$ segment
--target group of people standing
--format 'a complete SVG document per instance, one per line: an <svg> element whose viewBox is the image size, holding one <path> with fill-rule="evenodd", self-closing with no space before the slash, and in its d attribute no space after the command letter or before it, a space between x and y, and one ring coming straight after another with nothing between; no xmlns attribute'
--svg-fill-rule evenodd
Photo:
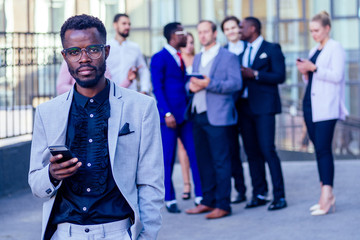
<svg viewBox="0 0 360 240"><path fill-rule="evenodd" d="M230 203L238 203L246 201L246 190L242 165L240 156L239 133L241 136L249 165L252 187L252 197L245 207L247 209L265 205L269 202L265 166L267 162L270 171L273 188L273 199L268 207L269 211L287 208L283 175L281 165L274 142L275 136L275 115L281 113L281 104L278 85L286 81L286 73L285 59L279 44L267 42L261 34L261 22L256 17L247 17L241 21L233 15L222 20L221 28L229 42L222 48L217 41L217 28L214 22L206 20L200 21L197 26L198 37L202 46L201 53L195 55L193 61L183 61L186 42L193 44L193 36L185 31L180 22L169 23L164 28L164 33L167 43L162 50L152 57L150 68L154 91L160 115L165 167L165 202L167 210L171 213L179 213L173 185L171 177L175 159L177 137L181 140L189 157L196 192L195 207L185 211L189 214L207 213L206 218L211 219L224 217L231 213ZM314 144L320 177L321 195L318 203L310 208L311 215L324 215L335 205L335 198L332 190L334 174L334 167L331 144L337 119L344 119L347 113L344 103L344 76L345 54L340 44L330 38L331 23L329 15L324 11L314 16L310 23L311 36L320 44L310 51L309 60L298 58L296 64L307 86L303 101L304 117L310 139ZM231 201L231 177L233 177L237 193L236 198ZM188 184L189 180L184 180L184 191L183 198L187 199ZM181 155L184 148L180 147L179 163L184 164Z"/></svg>
<svg viewBox="0 0 360 240"><path fill-rule="evenodd" d="M172 180L172 174L178 141L178 155L184 166L186 188L182 196L185 200L190 198L190 183L187 165L191 167L195 190L195 207L185 210L187 214L207 213L206 219L218 219L231 214L231 178L233 176L237 193L234 203L247 201L243 170L240 156L239 133L242 138L249 165L252 187L252 196L246 205L246 209L262 206L268 203L268 184L266 180L265 162L269 167L273 189L273 199L267 209L271 211L287 208L281 163L275 148L275 115L282 112L278 85L285 81L285 59L279 44L267 42L261 34L261 22L256 17L246 17L240 22L235 16L226 17L220 27L230 42L223 48L217 41L217 26L213 21L201 20L196 27L202 51L194 56L192 47L194 39L187 33L179 22L168 23L164 28L164 36L168 42L163 49L152 57L149 72L138 45L127 40L130 30L130 18L125 14L117 14L114 19L115 38L107 42L105 26L98 18L84 14L70 17L62 26L60 35L63 47L62 54L65 62L58 83L58 91L66 93L38 106L35 116L29 175L29 183L35 196L49 200L44 203L42 238L55 240L99 238L108 239L156 239L161 223L160 209L165 205L170 214L179 212ZM333 191L334 167L331 144L337 119L344 119L347 113L344 103L344 79L345 53L340 44L330 38L331 25L329 15L323 12L313 17L310 23L311 35L319 44L310 51L308 60L299 58L296 64L307 86L303 101L304 117L310 139L314 144L320 179L321 194L318 202L310 208L311 215L325 215L336 205ZM150 94L150 77L157 104L153 98L145 95ZM52 155L51 148L61 147L64 152Z"/></svg>

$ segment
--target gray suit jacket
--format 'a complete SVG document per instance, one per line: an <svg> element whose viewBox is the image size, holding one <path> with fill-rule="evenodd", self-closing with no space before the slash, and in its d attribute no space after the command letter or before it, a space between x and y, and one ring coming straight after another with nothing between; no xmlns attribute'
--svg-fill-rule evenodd
<svg viewBox="0 0 360 240"><path fill-rule="evenodd" d="M109 153L113 176L119 189L135 213L135 218L131 227L133 239L155 239L160 228L161 224L160 210L164 203L163 158L159 116L154 99L127 89L118 87L111 81L109 98L111 109L110 117L108 121L108 139ZM50 181L48 172L50 153L47 147L53 145L65 145L68 117L73 95L74 88L68 92L38 106L35 117L31 154L29 176L29 184L35 196L48 199L43 205L42 240L45 233L58 188L61 187L61 183L55 188ZM132 133L119 136L119 131L125 123L129 123L129 128Z"/></svg>
<svg viewBox="0 0 360 240"><path fill-rule="evenodd" d="M242 82L239 59L236 55L231 53L222 47L221 47L217 55L214 60L209 76L210 82L206 89L207 116L210 124L214 126L226 126L235 125L237 122L237 112L235 107L234 98L235 94L239 92L242 86ZM195 55L193 66L193 72L198 72L201 59L202 53ZM190 119L192 101L189 102L186 113L186 117ZM189 91L189 82L186 87Z"/></svg>

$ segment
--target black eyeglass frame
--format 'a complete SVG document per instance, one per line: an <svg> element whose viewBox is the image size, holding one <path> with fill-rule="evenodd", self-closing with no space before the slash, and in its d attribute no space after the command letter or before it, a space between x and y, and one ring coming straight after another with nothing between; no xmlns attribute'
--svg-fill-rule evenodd
<svg viewBox="0 0 360 240"><path fill-rule="evenodd" d="M90 45L84 48L75 47L71 47L66 49L64 49L61 51L69 61L74 62L76 62L80 60L82 56L83 52L84 51L85 51L88 57L94 60L95 59L97 59L101 57L103 53L103 50L109 45L101 44L92 44L94 45ZM101 54L97 57L92 56L90 52L89 54L90 47L91 49L93 47L99 47L101 52ZM69 57L68 52L72 50L80 50L80 54L78 55L78 59L71 59L71 57Z"/></svg>

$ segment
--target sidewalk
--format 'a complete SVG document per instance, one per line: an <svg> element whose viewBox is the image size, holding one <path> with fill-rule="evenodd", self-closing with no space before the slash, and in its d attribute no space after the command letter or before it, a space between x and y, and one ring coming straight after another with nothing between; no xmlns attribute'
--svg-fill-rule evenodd
<svg viewBox="0 0 360 240"><path fill-rule="evenodd" d="M312 217L307 209L318 200L319 192L318 175L315 161L307 162L282 162L286 188L288 208L279 211L271 212L267 211L267 207L244 210L245 203L233 205L231 216L216 220L206 220L203 215L190 216L183 212L179 214L170 214L163 208L163 225L158 237L159 240L210 240L214 239L227 240L264 240L310 240L314 239L319 240L345 240L360 239L360 160L340 160L335 162L335 180L336 212L324 216ZM0 240L27 240L40 239L42 202L31 195L30 191L26 190L0 199ZM180 166L176 164L173 178L179 199L178 203L180 208L184 210L193 206L193 200L184 201L180 199L182 188L182 183ZM250 182L247 164L244 164L246 180L246 185L250 186ZM251 197L251 190L249 186L246 196Z"/></svg>

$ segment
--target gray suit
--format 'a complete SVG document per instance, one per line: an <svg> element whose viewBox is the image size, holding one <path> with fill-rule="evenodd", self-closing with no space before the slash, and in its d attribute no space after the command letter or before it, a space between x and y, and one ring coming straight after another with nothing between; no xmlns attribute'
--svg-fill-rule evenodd
<svg viewBox="0 0 360 240"><path fill-rule="evenodd" d="M231 181L231 160L234 155L234 138L237 134L236 128L237 118L237 114L234 102L234 94L240 90L242 85L239 60L237 56L229 52L223 48L220 48L218 53L215 57L209 72L210 83L206 88L206 111L198 113L190 113L192 102L188 105L187 117L191 117L194 121L193 131L195 147L203 193L203 199L201 203L209 207L221 209L231 213L230 201ZM198 73L202 54L196 54L193 64L193 71ZM189 88L189 83L186 87Z"/></svg>
<svg viewBox="0 0 360 240"><path fill-rule="evenodd" d="M161 141L159 116L154 99L127 89L121 88L111 82L109 99L111 108L110 117L108 121L108 139L109 153L113 176L118 187L134 212L135 217L131 230L133 239L155 239L160 228L161 224L160 210L163 205L164 193L163 166L162 145ZM29 183L34 195L41 198L48 198L43 207L42 238L43 239L57 192L61 184L54 188L49 178L49 160L51 155L47 147L53 145L65 145L68 116L73 96L74 87L68 92L38 106L35 117L30 164ZM125 123L129 123L130 131L135 131L129 134L119 136L119 131Z"/></svg>
<svg viewBox="0 0 360 240"><path fill-rule="evenodd" d="M237 56L229 52L225 49L221 47L212 65L209 76L208 76L211 80L206 89L207 115L210 124L214 126L224 126L235 125L237 122L237 113L234 102L234 94L240 90L242 86L242 83L239 60ZM198 72L202 53L195 55L193 66L193 72ZM191 103L186 111L187 115L187 118L190 118ZM189 89L189 83L185 86Z"/></svg>

